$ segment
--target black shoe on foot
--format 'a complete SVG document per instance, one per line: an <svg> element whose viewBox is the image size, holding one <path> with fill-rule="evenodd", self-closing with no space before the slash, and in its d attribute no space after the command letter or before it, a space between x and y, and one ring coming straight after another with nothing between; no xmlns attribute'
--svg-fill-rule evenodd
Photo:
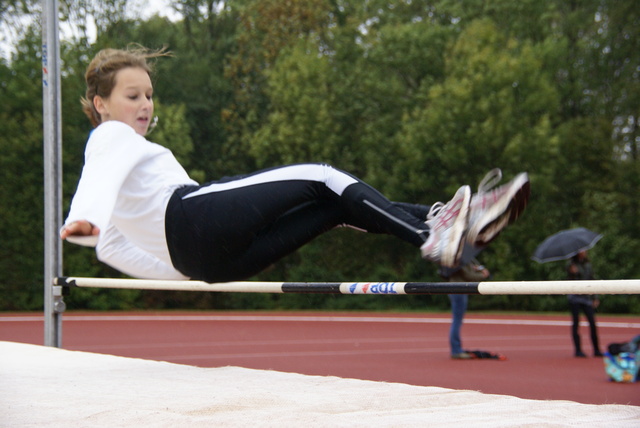
<svg viewBox="0 0 640 428"><path fill-rule="evenodd" d="M575 357L582 358L586 358L586 354L585 354L581 351L579 351L575 353Z"/></svg>

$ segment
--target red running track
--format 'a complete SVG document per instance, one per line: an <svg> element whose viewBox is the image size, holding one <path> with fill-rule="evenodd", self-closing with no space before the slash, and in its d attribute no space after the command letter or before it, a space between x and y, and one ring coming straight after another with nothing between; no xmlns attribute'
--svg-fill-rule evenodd
<svg viewBox="0 0 640 428"><path fill-rule="evenodd" d="M640 382L625 385L607 380L601 358L574 358L570 335L569 316L481 314L467 314L462 331L464 348L487 350L507 355L507 361L485 360L462 361L449 359L448 342L449 314L258 312L180 312L82 313L73 312L63 315L63 345L65 349L172 362L203 367L233 366L307 374L473 390L530 399L568 400L589 404L617 404L640 405ZM0 314L0 340L42 345L44 333L42 314L5 314ZM610 343L627 341L640 333L640 317L598 316L600 338L603 349ZM586 326L581 326L585 352L592 353Z"/></svg>

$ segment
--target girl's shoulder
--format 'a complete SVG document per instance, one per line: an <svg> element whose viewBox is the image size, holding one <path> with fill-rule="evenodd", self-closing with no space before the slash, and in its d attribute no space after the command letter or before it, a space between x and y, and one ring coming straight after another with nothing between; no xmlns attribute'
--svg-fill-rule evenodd
<svg viewBox="0 0 640 428"><path fill-rule="evenodd" d="M90 139L105 136L116 134L125 135L138 135L135 131L131 126L119 121L112 120L112 121L103 122L94 129L90 134Z"/></svg>
<svg viewBox="0 0 640 428"><path fill-rule="evenodd" d="M101 124L91 131L85 150L87 154L92 153L102 153L106 151L112 152L127 148L131 150L136 146L145 145L149 142L143 137L137 134L132 127L122 122L114 121L108 121Z"/></svg>
<svg viewBox="0 0 640 428"><path fill-rule="evenodd" d="M122 122L114 121L109 121L101 124L93 130L85 147L85 160L94 157L100 159L116 159L123 156L133 159L140 159L170 153L168 149L158 144L152 142L140 135L130 126Z"/></svg>

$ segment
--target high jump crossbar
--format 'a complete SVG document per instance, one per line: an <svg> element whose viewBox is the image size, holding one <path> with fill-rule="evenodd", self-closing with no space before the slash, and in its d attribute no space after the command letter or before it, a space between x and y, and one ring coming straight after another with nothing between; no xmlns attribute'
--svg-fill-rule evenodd
<svg viewBox="0 0 640 428"><path fill-rule="evenodd" d="M459 294L498 295L554 295L577 294L640 294L640 280L603 280L551 281L514 281L456 282L272 282L244 281L220 283L210 283L188 280L182 281L164 280L127 279L76 277L59 277L54 279L54 285L66 287L156 290L226 292L261 293L313 293L317 294L374 295Z"/></svg>

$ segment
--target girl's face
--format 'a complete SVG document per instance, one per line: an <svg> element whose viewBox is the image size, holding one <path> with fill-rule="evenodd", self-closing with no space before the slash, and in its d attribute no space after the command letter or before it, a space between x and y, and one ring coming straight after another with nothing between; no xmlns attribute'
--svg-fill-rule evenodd
<svg viewBox="0 0 640 428"><path fill-rule="evenodd" d="M141 136L145 136L148 130L154 109L152 97L153 89L149 75L143 68L128 67L120 70L116 73L115 84L110 96L106 99L99 96L94 97L94 104L103 122L111 120L119 121L129 125Z"/></svg>

